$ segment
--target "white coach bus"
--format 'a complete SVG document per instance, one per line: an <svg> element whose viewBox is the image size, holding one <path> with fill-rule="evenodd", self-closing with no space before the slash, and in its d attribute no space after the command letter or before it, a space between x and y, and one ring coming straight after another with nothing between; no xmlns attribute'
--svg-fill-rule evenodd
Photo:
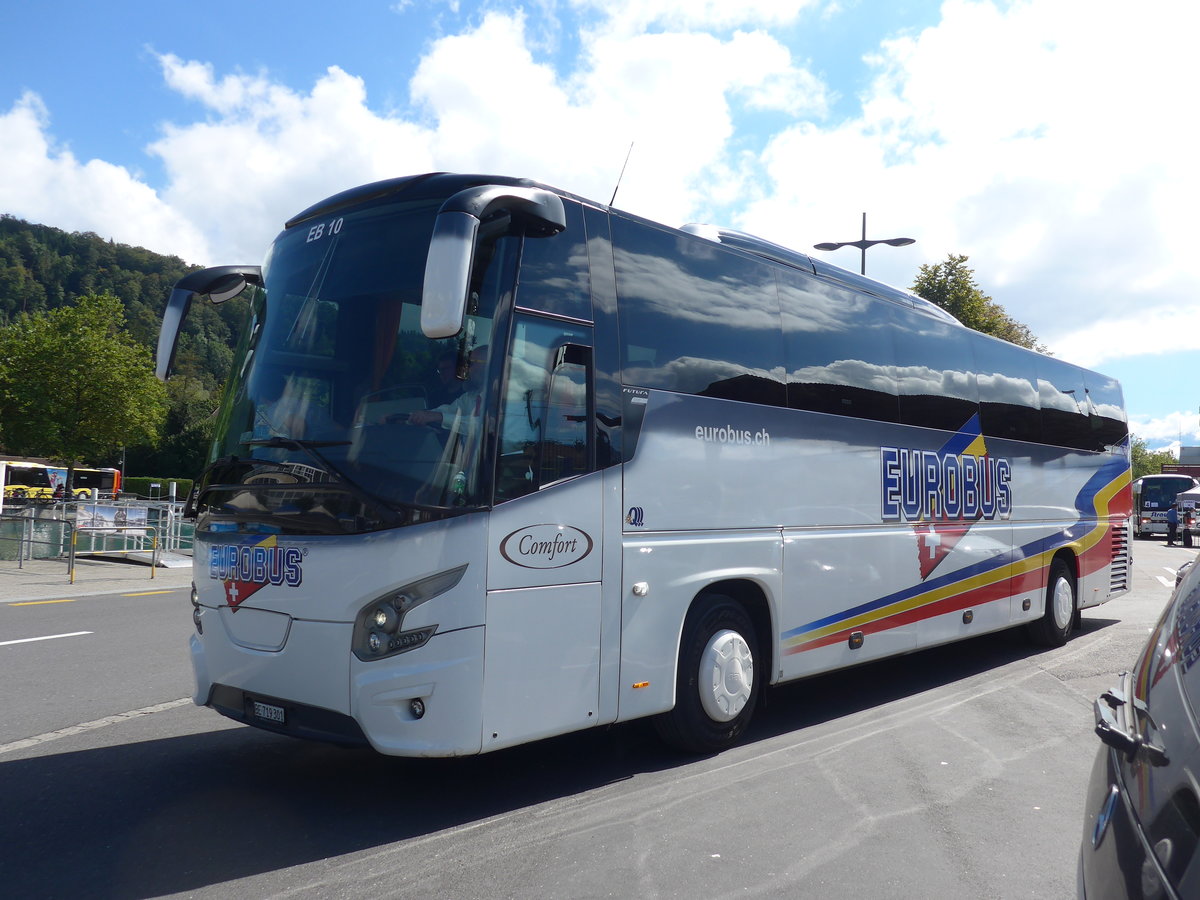
<svg viewBox="0 0 1200 900"><path fill-rule="evenodd" d="M714 752L739 739L766 686L1019 625L1044 645L1065 642L1083 609L1128 590L1130 485L1127 425L1116 381L972 331L924 300L748 235L701 226L667 228L525 179L435 174L373 183L331 197L289 220L261 266L226 266L187 275L169 299L158 351L159 376L167 376L188 303L244 297L250 310L222 405L210 459L190 502L197 517L192 648L197 703L258 728L412 756L471 755L580 729L653 716L666 740L691 752Z"/></svg>
<svg viewBox="0 0 1200 900"><path fill-rule="evenodd" d="M1197 479L1189 475L1179 474L1152 474L1141 477L1132 483L1133 500L1136 511L1132 535L1139 539L1148 538L1154 535L1168 535L1167 512L1176 502L1177 495L1197 487ZM1181 517L1180 526L1184 525Z"/></svg>

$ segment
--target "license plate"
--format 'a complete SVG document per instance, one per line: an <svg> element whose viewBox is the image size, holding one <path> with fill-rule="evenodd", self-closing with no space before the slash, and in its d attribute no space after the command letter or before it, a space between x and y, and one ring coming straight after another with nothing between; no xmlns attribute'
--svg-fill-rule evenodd
<svg viewBox="0 0 1200 900"><path fill-rule="evenodd" d="M258 718L275 723L281 724L285 724L285 712L283 708L278 706L264 703L257 701L253 701L253 714Z"/></svg>

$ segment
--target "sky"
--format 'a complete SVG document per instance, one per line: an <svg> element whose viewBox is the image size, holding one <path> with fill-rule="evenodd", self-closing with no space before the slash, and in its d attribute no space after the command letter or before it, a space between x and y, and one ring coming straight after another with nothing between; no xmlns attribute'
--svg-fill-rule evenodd
<svg viewBox="0 0 1200 900"><path fill-rule="evenodd" d="M944 0L385 0L210 0L202 5L153 0L0 1L5 37L0 74L0 212L70 231L85 231L205 265L258 263L286 219L332 193L374 180L433 170L524 176L607 204L669 225L703 222L746 231L858 271L858 250L812 251L817 242L858 240L866 212L868 238L912 237L912 246L868 250L867 275L909 288L921 267L966 254L979 286L1059 357L1121 379L1132 430L1153 449L1200 445L1200 274L1191 259L1199 239L1200 175L1194 114L1200 5L1191 0Z"/></svg>

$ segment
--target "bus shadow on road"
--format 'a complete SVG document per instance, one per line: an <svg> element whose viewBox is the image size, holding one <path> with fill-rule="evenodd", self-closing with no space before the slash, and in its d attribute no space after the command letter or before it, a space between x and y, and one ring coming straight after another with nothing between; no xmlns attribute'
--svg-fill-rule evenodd
<svg viewBox="0 0 1200 900"><path fill-rule="evenodd" d="M58 754L52 744L42 756L0 762L0 794L6 801L0 824L0 878L8 896L145 897L187 892L382 847L485 820L651 773L722 764L725 754L710 761L683 756L662 747L645 721L570 735L478 757L435 760L399 759L285 738L244 727L225 727L203 733ZM962 680L1039 653L1016 634L994 635L817 677L774 690L745 738L750 745ZM430 873L423 865L400 864L394 888L420 892L417 872ZM1106 627L1106 620L1085 620L1085 634ZM271 893L285 891L286 877L279 874ZM314 875L299 874L295 885L312 885ZM192 709L187 715L213 715Z"/></svg>
<svg viewBox="0 0 1200 900"><path fill-rule="evenodd" d="M757 715L749 730L748 740L764 740L872 709L985 673L1019 661L1059 651L1032 645L1020 627L937 647L917 651L907 655L880 660L790 683L768 691L766 708ZM1120 623L1116 620L1086 616L1074 636L1076 640Z"/></svg>
<svg viewBox="0 0 1200 900"><path fill-rule="evenodd" d="M221 727L210 732L55 754L55 744L45 745L45 755L0 761L0 791L6 811L0 819L0 879L5 896L137 898L203 892L208 888L273 872L271 886L246 887L245 897L286 893L287 869L372 850L511 813L629 779L644 771L673 768L682 762L656 742L645 723L574 734L481 756L455 759L403 759L278 736L247 727ZM436 893L436 855L397 865L396 878L386 893L430 897ZM325 881L323 872L297 875L297 886ZM187 709L189 715L216 717L209 711Z"/></svg>

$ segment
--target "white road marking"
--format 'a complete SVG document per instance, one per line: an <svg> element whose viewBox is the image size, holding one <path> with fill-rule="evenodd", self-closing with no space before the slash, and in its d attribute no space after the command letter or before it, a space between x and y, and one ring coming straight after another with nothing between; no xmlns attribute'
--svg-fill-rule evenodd
<svg viewBox="0 0 1200 900"><path fill-rule="evenodd" d="M76 725L24 739L0 745L0 754L26 749L44 743L117 724L139 717L169 710L191 703L191 698L184 697L180 699L118 714L89 722Z"/></svg>
<svg viewBox="0 0 1200 900"><path fill-rule="evenodd" d="M48 640L92 634L94 632L86 631L77 632L14 640L0 642L0 646L5 646L31 642L43 641Z"/></svg>
<svg viewBox="0 0 1200 900"><path fill-rule="evenodd" d="M1157 576L1156 574L1155 578L1164 586L1170 588L1174 588L1174 583L1173 579L1168 579L1162 576Z"/></svg>

